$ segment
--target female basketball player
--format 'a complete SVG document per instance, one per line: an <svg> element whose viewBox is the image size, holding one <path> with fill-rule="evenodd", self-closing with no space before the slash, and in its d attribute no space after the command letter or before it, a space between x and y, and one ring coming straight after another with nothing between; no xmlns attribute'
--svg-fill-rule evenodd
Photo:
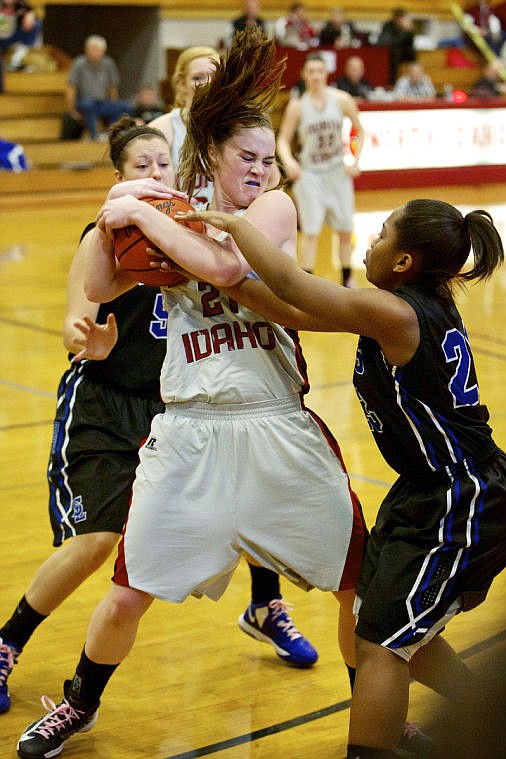
<svg viewBox="0 0 506 759"><path fill-rule="evenodd" d="M288 613L288 608L281 596L279 575L271 570L248 563L251 579L251 603L238 620L240 629L259 640L271 644L280 658L290 664L300 667L308 667L314 664L318 657L317 651L295 626ZM178 56L171 81L176 107L151 122L150 126L159 129L166 137L170 147L172 164L177 179L181 149L186 135L188 115L196 87L208 81L214 72L220 56L215 48L197 46L184 49ZM207 205L212 199L214 188L210 178L199 173L194 192L193 199L198 203ZM271 187L277 186L279 179L279 171L272 178Z"/></svg>
<svg viewBox="0 0 506 759"><path fill-rule="evenodd" d="M129 516L110 592L93 613L85 646L74 679L65 682L63 701L21 735L17 750L21 757L41 757L58 754L68 736L92 726L100 698L111 675L133 646L139 621L155 597L178 603L191 594L221 597L243 552L305 588L317 587L334 592L340 603L340 643L346 663L354 665L353 598L363 553L365 530L359 504L350 486L337 444L322 421L304 406L303 398L309 387L297 335L233 301L207 282L211 276L225 285L236 283L251 271L241 255L232 256L220 241L190 231L136 198L127 196L107 201L99 213L91 247L86 293L98 301L117 296L133 284L115 263L111 239L112 229L134 223L181 266L200 266L199 280L164 290L164 304L168 314L166 357L160 383L166 411L154 419L148 439L141 451ZM191 197L196 175L203 174L214 181L213 207L246 214L268 237L295 257L296 215L292 200L281 191L265 192L276 153L274 133L266 112L279 90L282 67L274 62L275 46L253 28L235 36L228 55L208 84L197 90L189 115L187 136L180 169L184 188ZM322 328L322 321L302 316L302 326Z"/></svg>
<svg viewBox="0 0 506 759"><path fill-rule="evenodd" d="M408 708L409 675L469 709L469 701L481 696L468 669L439 633L454 615L482 603L494 578L506 565L506 523L503 516L506 497L506 457L493 441L487 408L481 405L472 355L466 330L455 304L452 290L460 283L488 278L504 259L503 244L488 212L480 210L463 215L456 208L438 200L412 200L392 213L365 255L366 277L377 289L350 290L307 274L245 219L212 211L189 214L231 234L257 274L280 298L316 318L326 319L334 330L360 334L354 376L355 387L376 443L388 464L400 475L382 504L369 541L357 594L357 677L352 701L348 759L393 758ZM473 268L463 271L472 247L474 258ZM244 289L254 290L253 283L245 282Z"/></svg>
<svg viewBox="0 0 506 759"><path fill-rule="evenodd" d="M288 176L293 182L292 189L297 206L301 230L300 239L301 266L307 271L313 271L316 263L319 237L325 221L333 230L332 243L338 245L343 285L354 286L352 273L354 194L353 178L360 174L359 161L364 141L364 133L355 99L346 92L327 85L328 69L322 54L313 51L307 57L301 73L307 88L302 95L288 102L281 121L278 139L278 151ZM349 119L356 134L354 161L349 165L344 164L343 123L345 117ZM301 145L297 158L292 150L295 139Z"/></svg>
<svg viewBox="0 0 506 759"><path fill-rule="evenodd" d="M86 298L83 287L85 252L91 224L86 229L69 271L64 336L64 345L70 352L71 365L60 381L48 475L50 495L49 510L55 546L61 546L39 568L11 617L0 629L0 714L11 707L7 679L17 658L39 624L104 563L119 539L127 512L140 443L146 436L153 416L163 408L159 396L159 375L165 351L166 319L159 290L149 287L138 287L102 307ZM118 182L143 179L134 186L140 192L167 197L174 180L168 145L162 133L149 127L136 127L134 119L126 118L117 123L110 134L111 156Z"/></svg>
<svg viewBox="0 0 506 759"><path fill-rule="evenodd" d="M219 54L214 48L202 46L195 46L183 50L178 57L171 81L174 97L174 108L151 122L150 126L159 129L166 137L170 147L172 162L176 176L178 171L181 149L186 133L188 114L196 87L207 82L214 72L219 61ZM194 199L201 203L207 203L211 200L213 193L212 181L202 175L198 180Z"/></svg>

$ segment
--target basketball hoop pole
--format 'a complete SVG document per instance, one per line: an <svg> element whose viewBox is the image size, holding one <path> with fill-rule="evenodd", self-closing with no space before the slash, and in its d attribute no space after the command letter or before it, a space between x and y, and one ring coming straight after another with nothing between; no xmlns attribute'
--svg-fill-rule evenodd
<svg viewBox="0 0 506 759"><path fill-rule="evenodd" d="M478 31L476 26L470 17L465 14L463 10L459 5L453 3L449 6L452 12L463 31L470 37L487 61L491 62L497 60L497 57L484 39ZM501 78L506 81L506 68L503 67L500 73Z"/></svg>

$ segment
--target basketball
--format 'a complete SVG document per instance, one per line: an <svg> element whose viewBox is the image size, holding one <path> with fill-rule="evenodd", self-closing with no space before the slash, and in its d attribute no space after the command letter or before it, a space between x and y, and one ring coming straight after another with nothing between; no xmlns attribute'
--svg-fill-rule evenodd
<svg viewBox="0 0 506 759"><path fill-rule="evenodd" d="M150 265L150 261L158 260L148 255L147 248L157 249L137 226L130 225L114 231L114 251L119 264L135 281L154 286L172 287L186 281L184 276L176 272L165 271L160 269L153 269ZM158 210L174 219L175 213L194 210L190 203L179 197L169 198L147 198L143 199ZM177 219L178 222L197 232L203 233L206 229L202 221L186 221Z"/></svg>

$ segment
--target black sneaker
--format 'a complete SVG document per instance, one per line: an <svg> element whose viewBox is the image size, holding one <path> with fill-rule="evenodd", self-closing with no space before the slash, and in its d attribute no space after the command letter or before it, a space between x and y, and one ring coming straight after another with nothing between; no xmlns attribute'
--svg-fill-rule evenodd
<svg viewBox="0 0 506 759"><path fill-rule="evenodd" d="M51 759L61 753L65 742L69 737L78 732L87 732L95 725L98 715L98 704L88 709L71 698L71 680L66 680L64 684L64 698L60 704L56 705L47 696L43 696L41 700L48 713L39 720L29 725L20 738L17 745L18 756L24 759Z"/></svg>

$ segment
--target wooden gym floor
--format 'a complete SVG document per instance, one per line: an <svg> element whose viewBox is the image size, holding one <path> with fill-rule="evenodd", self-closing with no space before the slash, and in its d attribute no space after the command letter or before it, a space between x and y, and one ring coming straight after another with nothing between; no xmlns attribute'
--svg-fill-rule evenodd
<svg viewBox="0 0 506 759"><path fill-rule="evenodd" d="M282 580L283 596L294 605L294 621L319 650L320 658L313 670L288 669L275 655L273 649L242 634L236 620L249 601L249 572L242 563L220 604L192 599L180 606L156 602L143 621L135 648L108 685L97 726L90 733L70 739L63 754L70 759L188 759L204 755L228 759L327 759L345 756L350 688L336 644L337 604L329 594L303 593ZM68 205L63 197L60 205L0 212L0 341L2 357L0 376L0 541L1 623L9 616L36 569L52 550L48 518L45 472L51 436L56 386L67 361L61 340L67 270L83 226L96 215L97 204ZM340 442L354 486L361 498L368 522L372 523L378 506L394 477L377 452L351 385L356 338L349 335L307 334L302 339L312 384L308 404L326 420ZM46 693L58 703L63 679L71 676L83 644L90 612L107 591L113 558L38 629L11 677L12 711L0 716L0 758L13 759L17 740L25 726L43 713L39 697ZM473 287L460 301L478 368L482 400L489 406L496 442L506 447L506 407L504 384L506 361L506 268L488 284ZM458 205L491 208L505 234L505 186L359 193L357 197L357 281L362 286L365 282L360 261L368 242L388 212L412 196L440 197ZM446 636L472 667L494 659L505 647L506 578L504 574L495 581L486 603L470 614L460 616L450 625ZM425 688L413 684L410 717L423 723L442 705ZM329 263L329 235L323 235L318 271L322 276L336 277Z"/></svg>

